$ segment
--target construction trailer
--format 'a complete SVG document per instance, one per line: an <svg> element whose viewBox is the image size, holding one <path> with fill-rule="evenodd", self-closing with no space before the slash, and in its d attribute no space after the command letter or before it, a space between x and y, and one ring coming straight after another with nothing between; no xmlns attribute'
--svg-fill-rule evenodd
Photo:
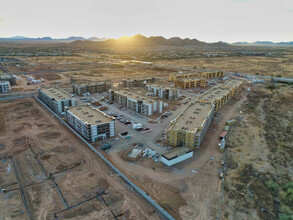
<svg viewBox="0 0 293 220"><path fill-rule="evenodd" d="M193 157L193 149L191 149L188 147L181 147L179 148L175 148L168 152L164 154L162 154L160 159L162 163L166 164L167 166L171 166L175 164L179 163L192 157Z"/></svg>
<svg viewBox="0 0 293 220"><path fill-rule="evenodd" d="M71 107L66 108L65 117L67 122L85 138L89 141L94 142L98 140L103 140L115 136L115 119L109 116L105 113L99 110L94 108L88 104L86 105Z"/></svg>

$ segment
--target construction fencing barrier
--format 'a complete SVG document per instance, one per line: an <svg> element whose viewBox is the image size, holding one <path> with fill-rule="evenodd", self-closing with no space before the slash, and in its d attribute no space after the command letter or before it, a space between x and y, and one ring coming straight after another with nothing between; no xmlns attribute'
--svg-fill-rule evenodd
<svg viewBox="0 0 293 220"><path fill-rule="evenodd" d="M161 214L164 218L170 220L174 220L174 218L167 212L157 203L146 193L139 188L120 171L97 150L89 143L78 133L71 127L61 118L60 118L58 114L57 114L52 110L44 103L37 97L35 96L33 97L37 100L47 109L63 124L67 127L77 136L93 151L109 166L117 173L132 187L145 199Z"/></svg>

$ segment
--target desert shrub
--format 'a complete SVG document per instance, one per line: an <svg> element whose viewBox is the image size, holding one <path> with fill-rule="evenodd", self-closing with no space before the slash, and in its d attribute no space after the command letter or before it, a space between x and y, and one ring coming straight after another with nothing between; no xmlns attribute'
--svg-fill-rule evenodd
<svg viewBox="0 0 293 220"><path fill-rule="evenodd" d="M292 205L293 203L293 182L291 182L287 183L283 188L282 186L281 197L281 198L283 202L289 205Z"/></svg>
<svg viewBox="0 0 293 220"><path fill-rule="evenodd" d="M279 185L275 182L271 180L270 180L266 182L267 187L274 193L278 192L279 188Z"/></svg>
<svg viewBox="0 0 293 220"><path fill-rule="evenodd" d="M281 220L293 220L293 214L292 210L288 207L286 206L282 206L280 211L279 218Z"/></svg>
<svg viewBox="0 0 293 220"><path fill-rule="evenodd" d="M275 85L270 85L265 88L272 90L273 90L277 88Z"/></svg>

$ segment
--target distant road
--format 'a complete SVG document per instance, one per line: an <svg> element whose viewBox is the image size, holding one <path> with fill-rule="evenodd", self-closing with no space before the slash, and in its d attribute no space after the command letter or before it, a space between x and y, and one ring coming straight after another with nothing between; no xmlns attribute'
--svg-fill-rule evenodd
<svg viewBox="0 0 293 220"><path fill-rule="evenodd" d="M5 67L0 64L0 69L5 73L9 73L9 72Z"/></svg>
<svg viewBox="0 0 293 220"><path fill-rule="evenodd" d="M38 71L23 72L15 73L11 73L15 75L31 74L35 74L48 73L64 72L71 71L80 71L84 69L63 69L61 70L54 70Z"/></svg>

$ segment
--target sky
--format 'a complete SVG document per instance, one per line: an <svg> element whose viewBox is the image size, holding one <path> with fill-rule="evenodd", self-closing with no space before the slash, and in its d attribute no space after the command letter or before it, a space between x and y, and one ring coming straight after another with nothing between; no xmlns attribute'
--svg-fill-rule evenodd
<svg viewBox="0 0 293 220"><path fill-rule="evenodd" d="M202 41L211 42L223 41L228 42L236 42L240 41L253 42L258 40L279 42L284 41L293 41L293 0L77 0L52 0L48 1L42 0L0 0L1 4L0 23L0 37L24 36L29 37L42 37L49 36L55 38L65 38L71 36L118 38L124 36L131 36L139 33L146 36L156 36L190 38L195 38Z"/></svg>

